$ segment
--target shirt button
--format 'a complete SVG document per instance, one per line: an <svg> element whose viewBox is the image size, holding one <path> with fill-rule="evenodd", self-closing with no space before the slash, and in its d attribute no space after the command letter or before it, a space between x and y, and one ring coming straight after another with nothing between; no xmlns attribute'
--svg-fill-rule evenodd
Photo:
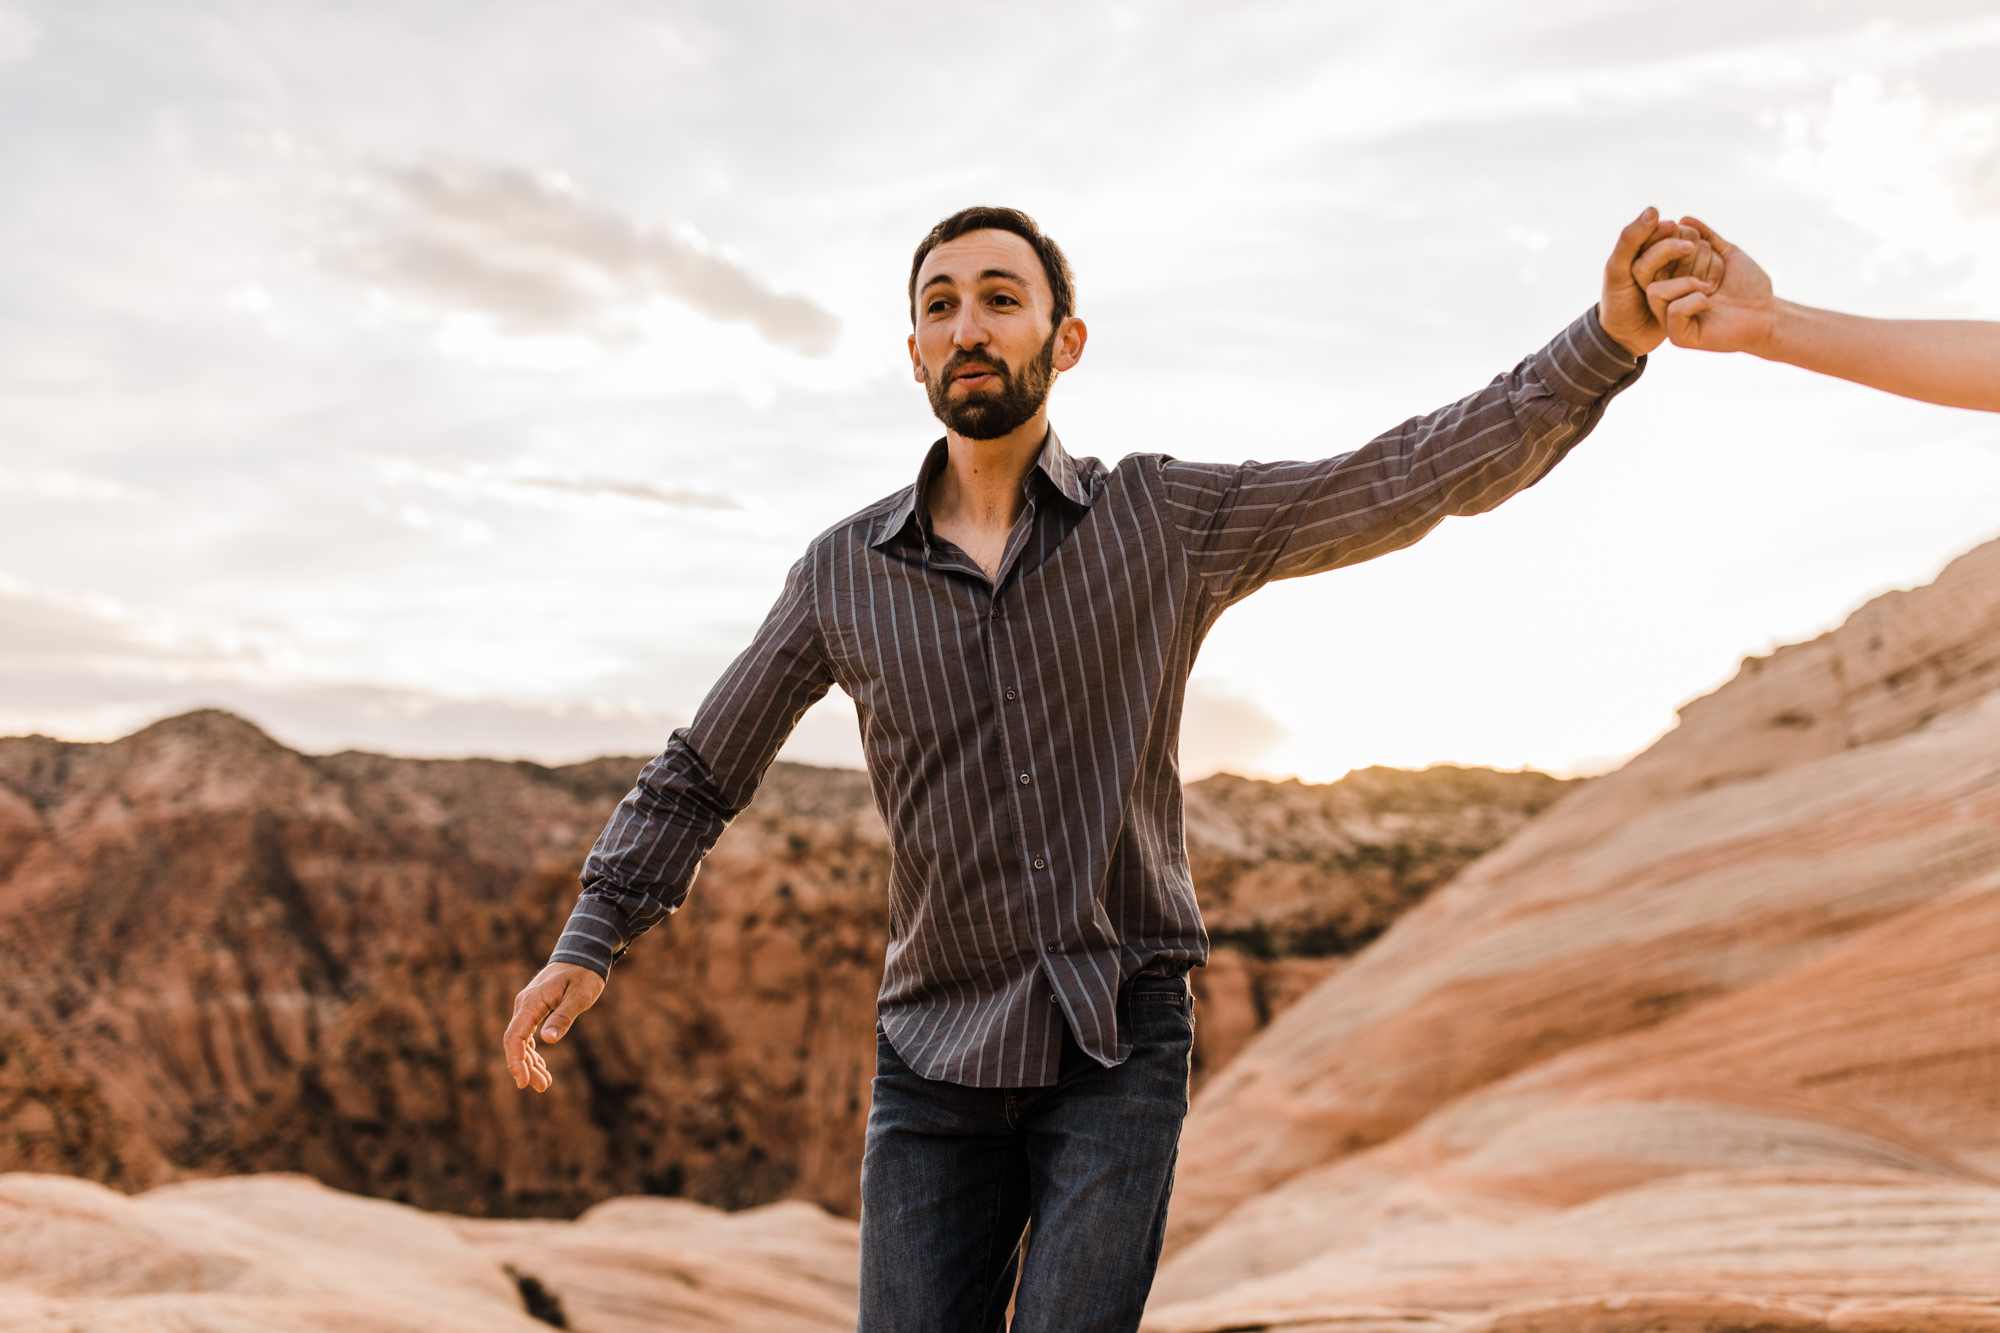
<svg viewBox="0 0 2000 1333"><path fill-rule="evenodd" d="M1046 947L1048 952L1058 954L1062 952L1062 943L1058 940L1046 941Z"/></svg>
<svg viewBox="0 0 2000 1333"><path fill-rule="evenodd" d="M1004 694L1005 700L1012 701L1018 698L1016 689L1010 687L1005 690Z"/></svg>
<svg viewBox="0 0 2000 1333"><path fill-rule="evenodd" d="M1050 997L1050 1004L1059 1004L1059 997L1053 993Z"/></svg>
<svg viewBox="0 0 2000 1333"><path fill-rule="evenodd" d="M1045 868L1046 864L1045 859L1038 857L1033 860L1032 864L1034 869L1040 870Z"/></svg>
<svg viewBox="0 0 2000 1333"><path fill-rule="evenodd" d="M1022 785L1029 785L1031 781L1030 775L1026 773L1019 774L1018 782Z"/></svg>

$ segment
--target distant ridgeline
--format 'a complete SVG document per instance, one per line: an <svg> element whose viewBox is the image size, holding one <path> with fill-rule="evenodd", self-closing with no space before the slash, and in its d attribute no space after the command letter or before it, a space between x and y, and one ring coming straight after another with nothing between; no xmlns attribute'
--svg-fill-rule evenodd
<svg viewBox="0 0 2000 1333"><path fill-rule="evenodd" d="M796 1195L852 1215L873 1053L873 1006L885 941L886 840L864 774L781 764L705 865L687 909L633 950L598 1008L553 1055L558 1088L543 1098L516 1093L496 1055L513 992L542 962L574 897L582 854L644 761L619 757L570 766L296 754L236 717L211 710L171 719L111 745L69 744L36 737L0 740L0 1129L0 1170L63 1171L133 1190L189 1173L301 1170L343 1189L474 1215L569 1215L611 1196L654 1192L735 1208ZM1211 1076L1277 1013L1454 873L1521 827L1569 785L1541 774L1441 767L1417 773L1371 768L1324 787L1216 776L1188 788L1188 846L1218 955L1196 982L1203 1001L1197 1076Z"/></svg>

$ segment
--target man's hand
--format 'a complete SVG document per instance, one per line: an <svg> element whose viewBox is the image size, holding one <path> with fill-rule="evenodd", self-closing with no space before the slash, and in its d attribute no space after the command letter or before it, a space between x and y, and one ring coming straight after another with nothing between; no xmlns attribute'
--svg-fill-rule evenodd
<svg viewBox="0 0 2000 1333"><path fill-rule="evenodd" d="M536 1047L537 1030L542 1039L554 1043L564 1036L577 1017L595 1003L605 988L605 980L589 969L575 964L549 963L516 996L511 1020L503 1037L503 1049L508 1069L518 1089L532 1088L542 1093L552 1085L552 1075Z"/></svg>
<svg viewBox="0 0 2000 1333"><path fill-rule="evenodd" d="M1634 263L1634 280L1646 289L1649 309L1662 330L1667 328L1667 301L1656 294L1670 290L1682 295L1696 291L1711 295L1721 284L1725 267L1723 258L1695 228L1684 220L1676 226L1675 239L1692 243L1695 252L1658 268L1651 267L1649 254L1644 254ZM1692 283L1682 283L1670 289L1667 285L1669 280L1692 279Z"/></svg>
<svg viewBox="0 0 2000 1333"><path fill-rule="evenodd" d="M1675 346L1711 351L1746 351L1765 355L1773 339L1777 315L1777 304L1769 276L1739 247L1732 245L1696 218L1682 218L1681 226L1692 230L1722 263L1718 281L1711 281L1712 274L1656 274L1646 283L1647 298Z"/></svg>
<svg viewBox="0 0 2000 1333"><path fill-rule="evenodd" d="M1605 332L1635 356L1646 355L1666 339L1666 332L1648 304L1646 287L1672 264L1695 256L1697 242L1677 236L1677 223L1660 218L1657 209L1649 207L1621 231L1618 241L1606 264L1598 315Z"/></svg>

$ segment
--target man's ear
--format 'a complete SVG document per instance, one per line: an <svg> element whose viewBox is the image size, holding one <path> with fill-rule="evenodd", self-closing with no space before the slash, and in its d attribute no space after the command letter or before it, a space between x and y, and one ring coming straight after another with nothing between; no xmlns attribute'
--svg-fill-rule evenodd
<svg viewBox="0 0 2000 1333"><path fill-rule="evenodd" d="M1082 357L1088 336L1087 325L1079 318L1073 316L1065 319L1063 326L1059 333L1053 365L1058 372L1066 371L1074 367Z"/></svg>
<svg viewBox="0 0 2000 1333"><path fill-rule="evenodd" d="M919 383L925 383L927 379L918 350L916 337L913 332L908 338L907 343L912 366L914 379Z"/></svg>

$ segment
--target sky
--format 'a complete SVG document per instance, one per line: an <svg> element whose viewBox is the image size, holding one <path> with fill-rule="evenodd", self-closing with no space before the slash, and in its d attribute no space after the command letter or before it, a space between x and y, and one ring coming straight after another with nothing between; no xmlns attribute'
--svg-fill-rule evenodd
<svg viewBox="0 0 2000 1333"><path fill-rule="evenodd" d="M972 201L1032 212L1071 256L1091 343L1051 398L1052 420L1072 454L1237 460L1330 456L1473 390L1529 354L1590 305L1617 229L1647 204L1700 215L1756 256L1788 298L1885 317L2000 317L2000 26L1986 3L1740 3L1690 22L1626 4L1266 0L958 6L831 0L714 3L0 0L0 732L102 741L194 706L227 706L301 749L569 759L656 752L750 635L810 537L909 481L938 428L907 368L909 252L933 220ZM1327 781L1356 766L1451 762L1595 773L1645 746L1748 656L1822 632L1878 592L1918 584L2000 528L2000 417L1918 405L1752 359L1662 350L1585 443L1531 492L1368 565L1271 586L1224 616L1195 666L1183 766ZM807 716L786 757L859 765L853 708L837 693Z"/></svg>

